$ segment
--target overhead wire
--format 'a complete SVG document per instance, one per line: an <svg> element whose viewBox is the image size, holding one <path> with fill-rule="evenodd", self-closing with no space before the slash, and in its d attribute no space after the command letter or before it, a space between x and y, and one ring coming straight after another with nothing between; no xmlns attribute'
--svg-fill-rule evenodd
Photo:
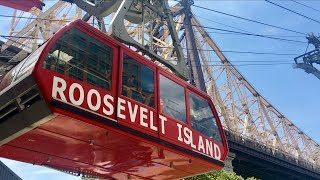
<svg viewBox="0 0 320 180"><path fill-rule="evenodd" d="M247 54L264 55L269 55L286 56L296 56L301 54L289 53L281 53L265 52L261 52L247 51L243 51L227 50L220 50L219 52L236 53L243 54ZM209 52L207 51L211 52L215 52L215 50L211 49L195 49L198 50ZM158 48L167 48L172 49L175 47L165 47L161 46L163 47L155 47ZM182 49L187 50L191 50L193 49L183 48Z"/></svg>
<svg viewBox="0 0 320 180"><path fill-rule="evenodd" d="M26 48L31 49L28 45L23 44L19 42L13 41L7 37L0 36L8 40L18 44Z"/></svg>
<svg viewBox="0 0 320 180"><path fill-rule="evenodd" d="M285 65L290 65L294 64L294 63L286 61L282 61L276 62L276 61L269 63L265 63L269 61L262 61L260 62L265 62L263 63L259 63L259 61L230 61L229 63L225 64L217 64L199 65L197 66L197 65L194 67L210 66L241 66L268 66ZM207 62L218 63L222 61L220 61L205 61ZM236 64L234 63L239 63L237 62L248 62L245 64ZM169 61L176 61L174 60L166 60Z"/></svg>
<svg viewBox="0 0 320 180"><path fill-rule="evenodd" d="M272 2L268 0L264 0L267 2L281 8L291 12L298 15L310 20L320 24L320 21L317 20L309 17L300 13L297 12L285 7L273 2Z"/></svg>
<svg viewBox="0 0 320 180"><path fill-rule="evenodd" d="M298 36L290 35L277 35L267 34L263 34L264 36L277 37L298 37L303 38L301 37L305 37L307 36L303 36L301 35L302 36L296 35ZM206 32L209 34L219 34L234 35L244 35L242 34L237 33L223 32L212 31L210 32Z"/></svg>
<svg viewBox="0 0 320 180"><path fill-rule="evenodd" d="M287 53L276 53L266 52L262 52L246 51L242 51L226 50L220 50L220 52L233 53L244 54L248 54L263 55L271 55L284 56L299 55L301 54ZM213 50L201 50L204 51L215 51Z"/></svg>
<svg viewBox="0 0 320 180"><path fill-rule="evenodd" d="M305 42L293 40L281 38L278 38L264 35L251 33L247 33L234 31L223 29L216 28L210 27L201 26L201 27L209 29L215 29L213 30L223 31L227 32L231 34L244 35L248 35L260 37L264 37L266 38L278 40L291 42L302 43L308 43L306 42ZM274 53L260 52L244 51L240 51L227 50L223 51L220 52L224 52L248 54L253 54L270 55L297 55L299 54L281 53ZM221 23L220 24L227 26L231 28L237 29L243 31L250 32L248 31ZM7 37L26 38L31 38L29 37L23 37L9 36L5 36L1 35L1 37ZM55 19L37 18L32 18L31 19L47 20L53 20ZM4 15L0 15L0 17L14 17L12 16ZM19 17L22 18L26 18L30 19L30 18L30 17ZM58 21L68 21L66 20L55 20ZM203 50L206 51L212 51L210 50ZM31 39L35 39L37 38L33 38ZM215 23L220 23L218 22L217 22ZM194 24L193 26L195 26Z"/></svg>
<svg viewBox="0 0 320 180"><path fill-rule="evenodd" d="M301 54L289 53L280 53L266 52L262 52L248 51L244 51L228 50L222 50L219 52L234 53L243 54L247 54L264 55L270 55L285 56L289 56L293 55L296 56ZM25 37L15 36L10 36L0 35L0 37L9 38L7 37L22 38L38 39L42 39L40 38ZM203 51L213 51L215 50L205 49L200 49ZM156 47L159 48L168 48L173 49L173 47ZM186 48L185 48L181 48L185 50L191 50ZM198 48L197 50L199 50Z"/></svg>
<svg viewBox="0 0 320 180"><path fill-rule="evenodd" d="M285 65L291 65L294 63L266 63L264 64L229 64L225 65L221 64L217 64L203 65L200 66L228 66L232 67L237 66L270 66Z"/></svg>
<svg viewBox="0 0 320 180"><path fill-rule="evenodd" d="M15 18L28 19L39 20L43 20L58 21L70 22L73 20L67 20L55 19L45 18L31 17L20 16L18 17L11 15L6 15L0 14L0 17L6 17L10 18L15 17Z"/></svg>
<svg viewBox="0 0 320 180"><path fill-rule="evenodd" d="M310 6L304 4L295 0L290 0L293 2L308 8L318 12L320 12L320 10L314 8Z"/></svg>
<svg viewBox="0 0 320 180"><path fill-rule="evenodd" d="M0 37L7 38L12 38L10 37L15 38L20 38L33 39L41 39L43 38L29 37L18 36L8 35L0 35Z"/></svg>
<svg viewBox="0 0 320 180"><path fill-rule="evenodd" d="M218 24L224 26L232 28L238 30L249 33L253 33L247 30L242 29L234 26L229 25L219 22L203 17L193 14L194 16L199 18L202 19ZM307 36L298 35L300 36L296 35L297 36L289 35L271 35L263 34L264 36L277 37L305 37ZM243 34L233 33L229 33L213 32L206 32L209 33L225 34L226 34L242 35Z"/></svg>
<svg viewBox="0 0 320 180"><path fill-rule="evenodd" d="M202 26L196 25L191 24L191 26L198 27L203 27L201 28L216 30L226 32L235 33L244 35L260 37L265 38L277 40L290 42L299 43L307 44L309 42L306 42L295 40L288 39L275 37L267 36L261 34L249 33L241 32L237 31L229 30L218 28L210 27L206 26ZM184 23L180 23L178 24L183 24L187 25Z"/></svg>
<svg viewBox="0 0 320 180"><path fill-rule="evenodd" d="M285 41L289 42L302 43L306 43L308 42L304 42L295 40L287 39L276 37L263 35L261 34L249 33L249 31L243 30L242 30L239 28L237 28L239 30L244 31L246 32L242 32L230 30L217 28L202 26L200 26L207 29L211 29L215 30L220 31L231 33L242 35L252 36L261 37L277 40ZM43 18L39 18L33 17L35 18L25 17L21 17L19 18L34 19L43 20L60 21L64 21L69 22L72 20L65 20L53 19ZM7 15L0 15L0 17L13 17L15 16ZM228 25L224 25L227 26L231 27L235 29L237 29L236 28ZM193 5L193 6L200 7L200 6ZM194 26L196 25L191 25ZM181 24L183 24L182 22Z"/></svg>
<svg viewBox="0 0 320 180"><path fill-rule="evenodd" d="M192 6L202 9L210 11L221 14L228 16L229 16L240 19L248 21L259 24L275 28L280 29L287 31L292 32L299 34L307 35L309 34L301 32L294 30L293 30L286 28L270 24L255 20L247 18L242 17L227 13L223 12L208 8L196 5L193 4Z"/></svg>
<svg viewBox="0 0 320 180"><path fill-rule="evenodd" d="M219 22L215 21L211 19L206 18L196 15L193 13L193 16L198 17L198 18L206 20L220 25L232 28L238 30L245 32L251 33L251 32L240 28L229 25Z"/></svg>

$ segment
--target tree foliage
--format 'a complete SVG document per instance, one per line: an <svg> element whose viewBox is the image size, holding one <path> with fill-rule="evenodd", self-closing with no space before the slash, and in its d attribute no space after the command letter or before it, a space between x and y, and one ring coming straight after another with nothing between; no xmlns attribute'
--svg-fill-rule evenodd
<svg viewBox="0 0 320 180"><path fill-rule="evenodd" d="M203 174L196 176L187 178L184 180L245 180L243 177L240 176L233 172L223 171L214 171L216 172L205 173L207 174ZM256 178L252 177L246 179L247 180L256 180Z"/></svg>

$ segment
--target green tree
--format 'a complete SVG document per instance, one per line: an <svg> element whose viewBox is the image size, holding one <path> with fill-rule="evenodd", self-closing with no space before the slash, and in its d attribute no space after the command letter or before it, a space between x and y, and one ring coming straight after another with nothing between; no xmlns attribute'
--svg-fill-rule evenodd
<svg viewBox="0 0 320 180"><path fill-rule="evenodd" d="M187 178L184 180L245 180L243 177L240 176L233 172L221 171L214 171L216 172L205 173L207 174L203 174L196 176ZM247 180L256 180L256 178L252 177L246 179Z"/></svg>

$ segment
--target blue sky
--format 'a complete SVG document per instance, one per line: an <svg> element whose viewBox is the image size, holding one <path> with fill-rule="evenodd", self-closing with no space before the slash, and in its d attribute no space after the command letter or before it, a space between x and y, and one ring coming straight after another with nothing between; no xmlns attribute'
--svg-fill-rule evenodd
<svg viewBox="0 0 320 180"><path fill-rule="evenodd" d="M314 76L306 73L300 69L294 69L291 64L285 64L283 65L259 66L237 66L239 70L254 87L285 116L316 141L320 142L319 122L317 121L320 114L318 109L320 100L320 80ZM320 24L307 19L275 6L262 0L219 0L213 1L195 0L195 4L201 6L263 22L305 33L319 33ZM225 34L216 34L214 33L210 35L222 50L264 52L281 53L302 54L306 51L307 44L287 42L256 37ZM281 36L294 36L284 38L301 41L307 41L302 35L249 22L193 7L193 11L203 25L211 27L239 31L207 20L200 17L203 17L258 34L263 34ZM16 161L2 160L21 177L26 180L49 179L80 179L73 176L69 176L49 169L15 162ZM292 63L295 55L282 56L270 55L238 54L232 53L224 53L232 63L239 64L235 61L282 61ZM320 20L320 12L307 8L288 0L276 1L275 2L315 19ZM7 18L0 18L0 32L5 35L8 31L8 26L11 20ZM320 9L320 1L298 1L302 3ZM0 14L6 14L11 11L7 8L0 7ZM310 45L309 50L314 49Z"/></svg>

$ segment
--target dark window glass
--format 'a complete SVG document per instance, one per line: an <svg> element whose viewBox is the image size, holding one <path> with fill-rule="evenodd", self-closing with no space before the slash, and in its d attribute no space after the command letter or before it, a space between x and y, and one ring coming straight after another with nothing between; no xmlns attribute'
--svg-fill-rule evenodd
<svg viewBox="0 0 320 180"><path fill-rule="evenodd" d="M160 76L160 108L161 112L170 116L176 119L185 123L187 122L186 119L186 112L185 95L184 88L176 83L161 75Z"/></svg>
<svg viewBox="0 0 320 180"><path fill-rule="evenodd" d="M123 64L122 83L122 95L126 96L151 107L154 107L154 73L151 69L139 62L128 56L124 54Z"/></svg>
<svg viewBox="0 0 320 180"><path fill-rule="evenodd" d="M208 102L200 98L193 94L190 94L190 114L191 118L192 128L205 135L213 140L218 142L222 142L221 139L220 133L218 127L216 123L216 120L210 107Z"/></svg>
<svg viewBox="0 0 320 180"><path fill-rule="evenodd" d="M111 74L112 66L112 48L111 48L90 36L75 28L73 28L64 34L56 43L46 58L44 65L45 69L50 69L62 74L64 74L76 79L87 82L93 85L98 86L110 90L111 88L112 72Z"/></svg>

